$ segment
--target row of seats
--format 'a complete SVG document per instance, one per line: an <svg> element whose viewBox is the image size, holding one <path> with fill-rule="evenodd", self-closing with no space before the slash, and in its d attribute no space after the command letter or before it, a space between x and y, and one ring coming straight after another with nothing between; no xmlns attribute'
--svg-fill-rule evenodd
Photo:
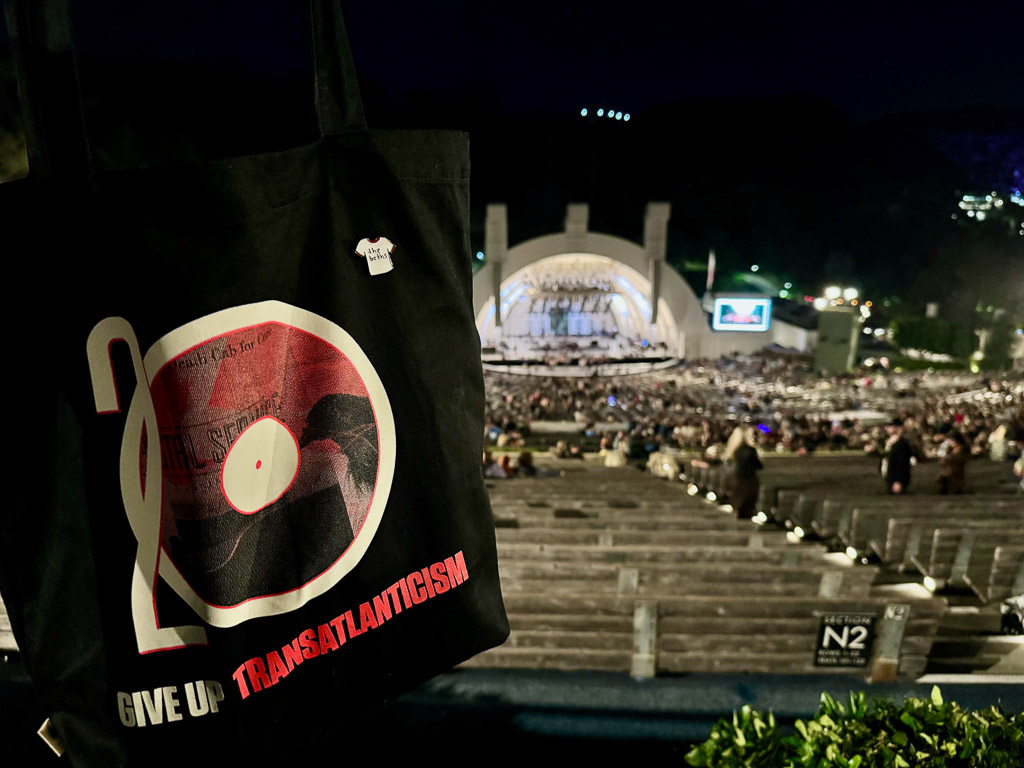
<svg viewBox="0 0 1024 768"><path fill-rule="evenodd" d="M947 587L970 587L983 602L1001 600L1013 594L1024 594L1024 498L1010 486L1000 483L1003 467L996 463L973 461L971 471L976 480L976 493L958 496L923 494L888 496L868 492L845 477L840 484L820 475L803 473L790 484L784 474L772 471L772 483L762 488L760 504L765 514L781 522L805 538L825 541L848 552L852 558L872 559L907 573L923 575L926 585L935 590Z"/></svg>
<svg viewBox="0 0 1024 768"><path fill-rule="evenodd" d="M783 530L764 530L735 519L704 499L716 486L711 474L697 495L688 495L685 484L660 482L634 470L566 464L567 475L491 484L490 489L498 546L500 577L513 632L508 642L469 661L467 667L598 669L623 671L638 676L706 671L850 674L884 679L917 677L923 670L945 603L934 597L894 601L870 595L876 569L855 567L846 559L827 555L824 545L795 545ZM877 620L878 643L869 667L817 667L815 652L825 614L868 614Z"/></svg>

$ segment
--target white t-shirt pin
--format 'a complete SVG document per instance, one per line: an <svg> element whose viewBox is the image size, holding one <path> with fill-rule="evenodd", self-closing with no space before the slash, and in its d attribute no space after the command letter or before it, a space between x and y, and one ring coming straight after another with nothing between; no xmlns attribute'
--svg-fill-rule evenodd
<svg viewBox="0 0 1024 768"><path fill-rule="evenodd" d="M395 248L394 244L386 238L379 237L375 238L365 238L359 241L355 250L356 254L366 258L370 275L376 275L387 273L393 269L392 254Z"/></svg>

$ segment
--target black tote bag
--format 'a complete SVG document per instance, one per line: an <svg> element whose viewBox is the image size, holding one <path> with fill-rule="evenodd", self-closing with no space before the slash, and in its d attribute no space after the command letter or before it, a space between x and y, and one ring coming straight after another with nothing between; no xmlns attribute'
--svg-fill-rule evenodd
<svg viewBox="0 0 1024 768"><path fill-rule="evenodd" d="M178 765L197 760L260 764L336 734L369 708L503 640L509 632L498 585L493 524L480 470L483 405L479 344L473 321L468 233L468 141L460 132L367 131L339 11L319 0L311 5L320 141L293 150L185 165L90 172L88 146L75 132L74 89L53 86L73 55L59 34L39 35L40 13L21 6L8 15L24 69L33 178L3 185L2 202L23 274L17 311L20 382L11 433L22 435L13 502L0 509L0 586L32 683L73 765Z"/></svg>

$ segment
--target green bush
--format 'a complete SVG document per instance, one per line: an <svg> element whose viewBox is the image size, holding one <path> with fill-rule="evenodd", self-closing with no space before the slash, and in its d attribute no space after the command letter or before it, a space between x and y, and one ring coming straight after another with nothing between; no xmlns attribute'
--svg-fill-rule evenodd
<svg viewBox="0 0 1024 768"><path fill-rule="evenodd" d="M971 713L952 702L944 702L937 686L928 700L908 698L901 708L883 698L868 703L863 692L851 693L846 706L823 692L819 711L813 720L796 722L794 735L783 736L772 714L764 715L748 706L714 726L709 739L686 754L687 764L701 768L999 768L1021 768L1024 764L1024 713L1008 717L997 706Z"/></svg>

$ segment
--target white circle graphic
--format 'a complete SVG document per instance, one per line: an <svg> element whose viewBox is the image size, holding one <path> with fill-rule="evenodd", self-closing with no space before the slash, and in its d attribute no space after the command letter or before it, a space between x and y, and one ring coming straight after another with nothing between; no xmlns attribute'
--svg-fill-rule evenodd
<svg viewBox="0 0 1024 768"><path fill-rule="evenodd" d="M221 484L224 497L237 512L248 515L257 512L281 498L294 482L299 470L300 456L298 441L288 427L274 417L267 416L256 421L243 431L231 447L225 458L221 473Z"/></svg>
<svg viewBox="0 0 1024 768"><path fill-rule="evenodd" d="M247 328L275 323L309 334L334 348L353 365L364 385L373 413L379 447L376 477L365 518L349 547L327 570L298 587L279 593L254 596L234 605L209 604L193 589L164 548L159 559L158 574L206 623L218 627L232 627L254 618L278 615L295 610L332 588L357 565L369 548L386 509L394 475L396 454L395 424L388 396L368 356L348 333L326 318L276 300L226 309L186 324L158 340L147 352L143 362L150 384L167 363L215 338ZM250 424L236 439L224 461L220 476L223 498L240 514L254 514L285 495L292 486L302 463L295 435L274 417L264 417ZM160 516L146 522L144 535L159 541L161 521Z"/></svg>

